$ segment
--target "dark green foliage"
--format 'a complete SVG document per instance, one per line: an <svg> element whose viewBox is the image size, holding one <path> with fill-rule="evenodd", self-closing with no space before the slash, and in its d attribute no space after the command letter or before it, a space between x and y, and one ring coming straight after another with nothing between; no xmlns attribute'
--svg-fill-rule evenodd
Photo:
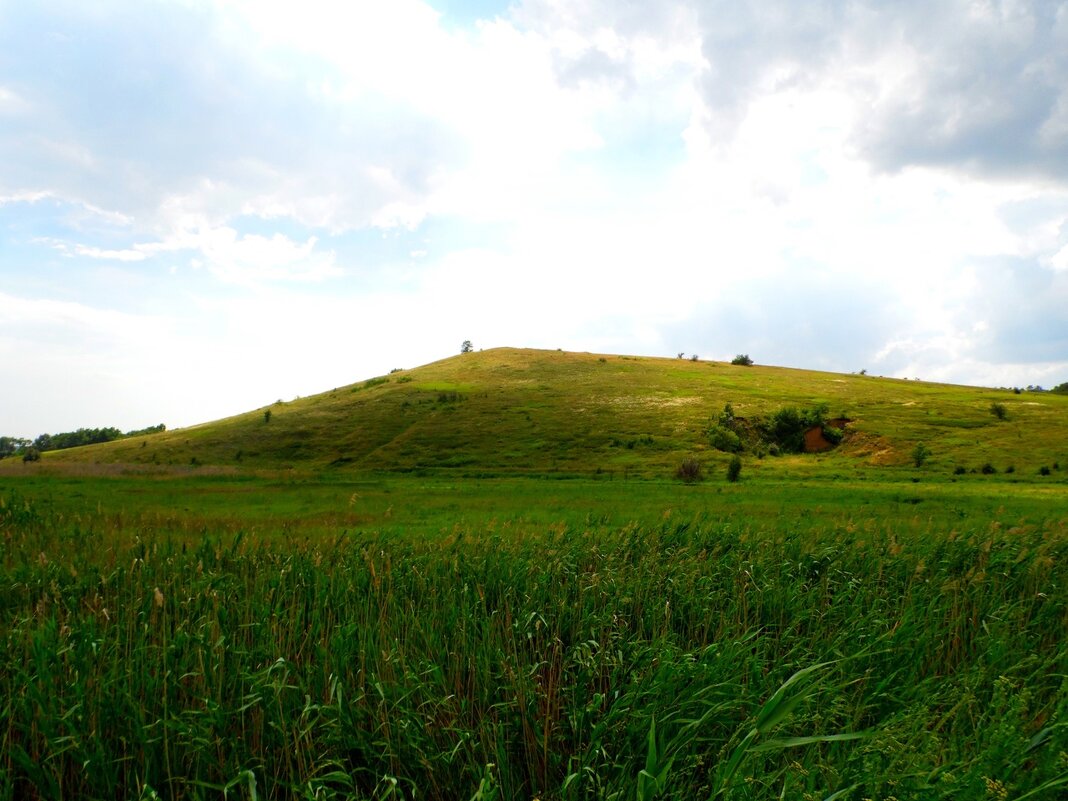
<svg viewBox="0 0 1068 801"><path fill-rule="evenodd" d="M31 441L23 438L2 436L0 439L0 458L13 455L20 452L25 448L30 446Z"/></svg>
<svg viewBox="0 0 1068 801"><path fill-rule="evenodd" d="M737 354L731 361L731 365L748 366L752 366L754 362L749 356L748 354Z"/></svg>
<svg viewBox="0 0 1068 801"><path fill-rule="evenodd" d="M844 432L842 429L833 426L825 425L822 429L823 436L831 443L834 445L840 444L844 436Z"/></svg>
<svg viewBox="0 0 1068 801"><path fill-rule="evenodd" d="M931 455L931 452L928 446L922 442L916 444L911 453L911 458L915 467L922 467Z"/></svg>
<svg viewBox="0 0 1068 801"><path fill-rule="evenodd" d="M763 427L767 442L777 445L781 452L798 453L804 451L804 435L807 430L814 427L822 427L826 420L828 407L825 403L806 409L792 406L784 407L772 414Z"/></svg>
<svg viewBox="0 0 1068 801"><path fill-rule="evenodd" d="M1004 404L995 401L990 404L990 412L995 418L1002 421L1007 419L1007 409Z"/></svg>
<svg viewBox="0 0 1068 801"><path fill-rule="evenodd" d="M464 340L461 347L461 354L471 353L474 349L471 340Z"/></svg>
<svg viewBox="0 0 1068 801"><path fill-rule="evenodd" d="M740 478L742 467L742 462L740 457L736 454L731 457L731 458L728 464L726 476L729 482L737 482Z"/></svg>
<svg viewBox="0 0 1068 801"><path fill-rule="evenodd" d="M162 423L160 424L126 432L125 437L143 436L156 433L161 433L166 431L166 425Z"/></svg>
<svg viewBox="0 0 1068 801"><path fill-rule="evenodd" d="M985 462L980 469L980 472L984 475L992 475L997 473L997 469L989 462Z"/></svg>
<svg viewBox="0 0 1068 801"><path fill-rule="evenodd" d="M37 447L32 446L25 448L22 452L22 462L35 462L41 460L41 454Z"/></svg>
<svg viewBox="0 0 1068 801"><path fill-rule="evenodd" d="M959 475L963 475L967 472L965 467L961 465L957 465L954 469L953 474L955 476Z"/></svg>
<svg viewBox="0 0 1068 801"><path fill-rule="evenodd" d="M264 423L270 423L272 416L272 410L268 408L264 411L263 416Z"/></svg>
<svg viewBox="0 0 1068 801"><path fill-rule="evenodd" d="M1051 473L1050 467L1044 465L1039 468L1039 475L1044 476L1049 476Z"/></svg>
<svg viewBox="0 0 1068 801"><path fill-rule="evenodd" d="M112 441L119 439L124 436L119 429L112 427L105 428L80 428L75 431L52 434L41 434L34 440L33 445L39 451L59 450Z"/></svg>
<svg viewBox="0 0 1068 801"><path fill-rule="evenodd" d="M1063 394L1068 395L1068 382L1064 382L1051 388L1050 392L1059 394Z"/></svg>
<svg viewBox="0 0 1068 801"><path fill-rule="evenodd" d="M682 461L676 469L675 474L676 478L686 483L694 483L702 479L702 470L700 462L696 458L690 457Z"/></svg>
<svg viewBox="0 0 1068 801"><path fill-rule="evenodd" d="M714 424L709 428L708 435L709 444L714 448L721 451L734 453L742 449L742 443L740 437L733 431L718 424Z"/></svg>

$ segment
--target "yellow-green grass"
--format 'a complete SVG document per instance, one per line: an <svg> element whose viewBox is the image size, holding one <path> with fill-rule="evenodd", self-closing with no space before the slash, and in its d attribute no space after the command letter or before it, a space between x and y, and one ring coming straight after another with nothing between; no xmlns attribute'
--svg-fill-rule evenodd
<svg viewBox="0 0 1068 801"><path fill-rule="evenodd" d="M289 402L277 402L228 419L154 435L47 454L44 461L172 465L227 465L245 469L424 470L450 469L469 474L610 474L616 476L666 476L688 455L696 455L709 470L721 470L728 456L710 448L705 434L710 420L729 402L740 417L756 418L786 406L827 405L830 416L850 418L845 442L830 454L746 460L745 474L861 476L876 468L910 468L913 448L922 441L931 452L922 473L944 477L960 466L970 473L988 463L1000 473L1011 467L1016 480L1032 480L1044 465L1054 481L1064 478L1052 466L1068 467L1068 396L1010 391L762 366L743 367L724 363L503 348L462 355ZM1008 417L1001 421L990 411L992 402L1003 403ZM20 470L8 459L0 469Z"/></svg>

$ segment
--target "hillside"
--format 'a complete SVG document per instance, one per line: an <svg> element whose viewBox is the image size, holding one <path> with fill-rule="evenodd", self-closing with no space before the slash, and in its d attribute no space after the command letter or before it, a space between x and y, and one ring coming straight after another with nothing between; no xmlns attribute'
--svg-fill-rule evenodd
<svg viewBox="0 0 1068 801"><path fill-rule="evenodd" d="M921 441L932 453L923 470L948 476L958 466L972 471L989 462L1001 474L1011 465L1017 478L1035 478L1042 465L1052 467L1052 482L1068 473L1068 397L1043 393L1027 393L761 366L744 367L715 362L502 348L460 355L290 402L279 402L224 420L158 434L46 454L45 463L78 461L167 465L229 465L258 468L407 470L457 468L466 473L666 475L687 455L695 455L710 469L726 463L728 456L709 447L706 435L709 422L729 402L740 417L755 419L787 405L806 407L826 403L830 417L849 419L843 444L828 453L747 459L747 472L779 471L796 475L825 470L862 473L874 467L912 467L910 452ZM993 402L1004 404L1007 418L999 420L990 410Z"/></svg>

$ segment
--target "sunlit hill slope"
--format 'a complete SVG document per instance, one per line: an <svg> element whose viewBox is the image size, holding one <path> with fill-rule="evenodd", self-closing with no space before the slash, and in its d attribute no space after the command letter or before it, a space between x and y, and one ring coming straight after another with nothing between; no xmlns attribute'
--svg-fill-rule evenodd
<svg viewBox="0 0 1068 801"><path fill-rule="evenodd" d="M825 403L829 417L846 419L844 440L826 453L763 457L743 452L747 473L841 473L891 468L917 470L910 455L921 441L931 453L921 470L940 475L978 471L985 465L1020 479L1062 481L1068 468L1068 397L771 367L733 365L715 362L502 348L464 354L289 402L277 402L231 418L159 434L46 454L44 465L61 461L174 465L232 465L241 467L349 470L455 470L461 473L668 476L683 458L696 457L708 472L725 464L730 456L709 446L707 427L728 402L740 418L754 421L785 406L810 407ZM1003 420L991 411L995 402L1005 407Z"/></svg>

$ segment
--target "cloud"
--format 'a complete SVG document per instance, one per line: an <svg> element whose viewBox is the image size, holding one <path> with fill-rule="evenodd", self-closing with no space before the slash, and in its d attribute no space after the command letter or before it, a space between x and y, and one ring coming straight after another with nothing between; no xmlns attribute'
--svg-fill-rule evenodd
<svg viewBox="0 0 1068 801"><path fill-rule="evenodd" d="M33 307L48 323L6 329L8 365L31 358L81 376L106 374L172 423L190 422L441 357L471 338L478 346L519 345L726 358L745 350L761 362L1028 385L1026 371L1067 371L1063 328L1068 251L1066 3L881 3L865 0L649 3L638 0L521 0L479 18L467 5L462 20L416 0L374 4L182 1L133 7L106 1L54 8L8 3L0 36L6 66L0 93L0 263L9 297L78 300L87 323L63 322L56 308ZM171 367L133 366L162 389L133 389L115 370L150 359L146 339ZM103 308L116 304L128 315L113 337Z"/></svg>
<svg viewBox="0 0 1068 801"><path fill-rule="evenodd" d="M703 51L710 67L701 82L710 133L715 141L730 142L758 98L793 91L835 90L847 96L857 112L850 126L850 145L878 170L898 171L913 166L943 167L993 178L1037 178L1065 182L1068 173L1068 4L1003 0L893 3L829 1L801 6L783 0L698 3Z"/></svg>

